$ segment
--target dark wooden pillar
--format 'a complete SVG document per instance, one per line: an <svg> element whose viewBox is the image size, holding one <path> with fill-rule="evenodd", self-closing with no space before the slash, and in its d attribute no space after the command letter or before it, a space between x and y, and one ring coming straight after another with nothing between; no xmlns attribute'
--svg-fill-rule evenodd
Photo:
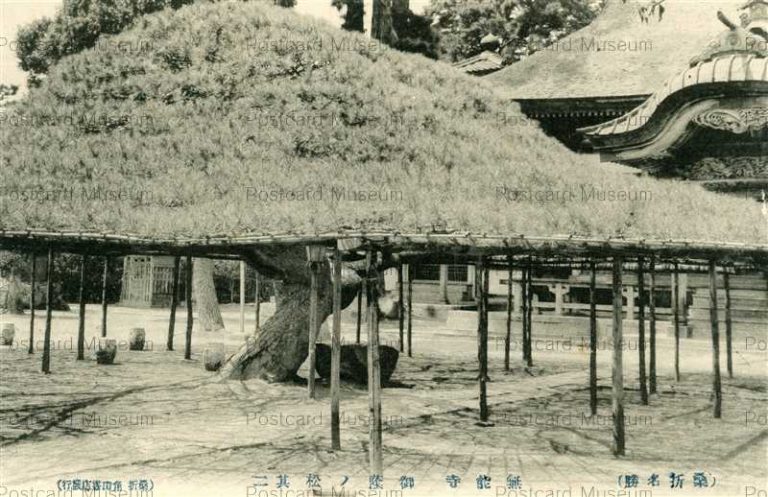
<svg viewBox="0 0 768 497"><path fill-rule="evenodd" d="M192 289L193 264L191 255L186 257L185 280L186 306L187 316L185 342L185 359L191 359L191 348L193 324Z"/></svg>
<svg viewBox="0 0 768 497"><path fill-rule="evenodd" d="M356 343L360 345L361 337L361 332L362 316L363 308L362 304L363 296L365 292L365 281L363 280L357 294L357 308L356 331Z"/></svg>
<svg viewBox="0 0 768 497"><path fill-rule="evenodd" d="M318 262L310 262L310 296L308 353L308 395L311 400L315 398L316 349L316 345L319 328L318 324L319 318L319 313L318 302L319 298L318 279Z"/></svg>
<svg viewBox="0 0 768 497"><path fill-rule="evenodd" d="M512 256L508 256L507 259L508 269L507 292L507 305L506 328L506 332L504 346L504 365L505 371L510 371L510 351L511 347L512 325L513 301L513 261Z"/></svg>
<svg viewBox="0 0 768 497"><path fill-rule="evenodd" d="M79 294L79 314L78 327L77 350L77 360L84 360L85 328L85 313L86 309L85 294L85 280L87 256L81 256L80 267Z"/></svg>
<svg viewBox="0 0 768 497"><path fill-rule="evenodd" d="M597 414L597 326L596 303L596 265L594 260L590 260L590 267L591 271L590 278L589 296L590 302L589 320L590 332L590 336L589 377L590 399L590 412L593 417Z"/></svg>
<svg viewBox="0 0 768 497"><path fill-rule="evenodd" d="M258 335L260 328L260 307L261 303L260 298L261 278L258 272L259 271L255 271L254 281L255 285L255 320L254 335Z"/></svg>
<svg viewBox="0 0 768 497"><path fill-rule="evenodd" d="M718 311L717 288L717 274L715 261L711 260L709 264L710 315L712 343L712 359L713 369L712 374L714 405L713 406L713 414L716 419L721 417L722 396L719 354L719 322Z"/></svg>
<svg viewBox="0 0 768 497"><path fill-rule="evenodd" d="M108 275L109 267L109 257L104 257L103 273L102 284L102 310L101 333L101 337L107 337L107 314L108 310L107 295Z"/></svg>
<svg viewBox="0 0 768 497"><path fill-rule="evenodd" d="M413 301L412 297L413 293L413 272L410 264L406 267L407 275L407 348L407 353L408 357L412 357L412 317Z"/></svg>
<svg viewBox="0 0 768 497"><path fill-rule="evenodd" d="M726 269L723 274L725 297L725 315L726 337L726 356L728 377L733 378L732 342L732 308L730 288L729 274L726 267Z"/></svg>
<svg viewBox="0 0 768 497"><path fill-rule="evenodd" d="M489 417L487 401L488 363L488 296L489 284L488 269L485 258L481 258L476 267L475 277L477 286L476 299L478 318L478 355L479 371L478 376L480 407L480 422L487 422Z"/></svg>
<svg viewBox="0 0 768 497"><path fill-rule="evenodd" d="M528 278L529 274L527 265L522 267L521 284L521 332L521 341L522 359L524 363L527 363L527 359L528 355L527 351L528 341L528 308L529 304L528 293L529 288L528 283Z"/></svg>
<svg viewBox="0 0 768 497"><path fill-rule="evenodd" d="M671 283L673 297L672 301L673 313L674 339L674 359L675 381L680 382L680 327L679 304L679 283L678 264L676 260L673 267L672 284Z"/></svg>
<svg viewBox="0 0 768 497"><path fill-rule="evenodd" d="M622 354L623 344L623 329L622 272L623 258L615 257L613 261L612 281L613 295L613 324L612 328L613 348L612 373L612 402L613 434L612 453L618 456L625 454L625 429L623 400L624 396L623 379L623 358Z"/></svg>
<svg viewBox="0 0 768 497"><path fill-rule="evenodd" d="M402 353L404 349L405 317L404 312L405 305L404 301L405 295L404 296L403 273L404 269L402 263L399 263L397 270L398 303L398 314L399 336L399 351Z"/></svg>
<svg viewBox="0 0 768 497"><path fill-rule="evenodd" d="M172 272L172 287L170 307L170 314L167 341L167 351L174 351L174 339L176 315L178 303L179 280L180 276L180 257L176 256L174 259L174 264Z"/></svg>
<svg viewBox="0 0 768 497"><path fill-rule="evenodd" d="M28 353L31 354L34 352L34 343L35 321L35 304L36 282L36 254L32 252L31 271L31 290L29 303L30 307L30 325L29 338Z"/></svg>
<svg viewBox="0 0 768 497"><path fill-rule="evenodd" d="M381 402L381 386L378 311L377 307L378 295L377 283L378 279L374 258L375 254L369 249L366 260L368 287L367 301L368 307L368 336L367 353L368 375L369 411L369 450L370 474L383 475L382 437Z"/></svg>
<svg viewBox="0 0 768 497"><path fill-rule="evenodd" d="M341 352L341 336L342 266L341 253L337 247L334 252L333 267L333 316L331 366L331 430L332 450L341 450L340 433L340 374Z"/></svg>
<svg viewBox="0 0 768 497"><path fill-rule="evenodd" d="M645 307L646 303L645 296L645 274L644 261L643 257L639 257L637 261L638 267L637 275L638 283L638 335L639 384L641 397L641 403L648 406L648 392L646 372L645 341Z"/></svg>
<svg viewBox="0 0 768 497"><path fill-rule="evenodd" d="M655 288L656 284L655 273L655 257L651 256L649 264L650 281L649 294L649 316L650 322L649 351L650 355L649 362L649 394L657 394L656 350L656 321L655 298Z"/></svg>
<svg viewBox="0 0 768 497"><path fill-rule="evenodd" d="M49 246L47 258L47 278L46 301L46 319L44 335L44 345L42 361L42 372L46 374L50 373L51 336L52 313L54 262L54 254L52 248Z"/></svg>
<svg viewBox="0 0 768 497"><path fill-rule="evenodd" d="M528 367L533 367L532 350L532 326L533 304L533 287L532 283L533 273L533 267L530 255L529 257L528 262L528 276L527 280L528 288L526 296L528 300L527 311L527 316L526 320L527 322L526 351L527 349L526 363Z"/></svg>

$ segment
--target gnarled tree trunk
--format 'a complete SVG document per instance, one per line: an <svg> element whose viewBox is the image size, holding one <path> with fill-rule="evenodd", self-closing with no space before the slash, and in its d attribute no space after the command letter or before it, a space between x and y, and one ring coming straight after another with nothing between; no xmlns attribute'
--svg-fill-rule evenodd
<svg viewBox="0 0 768 497"><path fill-rule="evenodd" d="M221 377L228 379L260 378L272 382L290 381L296 379L296 373L308 356L309 304L310 295L309 273L303 249L289 249L271 258L261 252L249 262L257 264L260 274L272 270L272 276L281 276L282 282L278 285L275 314L260 327L259 334L248 341L220 370ZM318 309L321 324L333 311L332 286L329 264L323 262L318 284L319 292ZM344 267L342 275L342 308L348 307L355 298L361 279L354 270Z"/></svg>
<svg viewBox="0 0 768 497"><path fill-rule="evenodd" d="M212 259L196 258L193 261L194 268L193 273L193 289L195 300L195 307L198 315L197 321L205 331L218 331L224 329L224 324L220 311L213 278L213 263Z"/></svg>

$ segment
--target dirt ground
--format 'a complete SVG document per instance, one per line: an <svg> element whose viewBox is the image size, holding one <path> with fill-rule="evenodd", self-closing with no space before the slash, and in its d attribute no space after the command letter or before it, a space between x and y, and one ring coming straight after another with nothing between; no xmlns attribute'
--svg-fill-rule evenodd
<svg viewBox="0 0 768 497"><path fill-rule="evenodd" d="M301 497L305 495L373 496L466 495L529 497L763 496L768 489L767 362L765 348L738 339L734 344L734 379L727 378L723 354L723 419L713 419L711 404L711 356L709 339L698 337L682 340L682 381L675 383L672 374L672 339L659 337L659 394L652 397L648 406L641 405L637 382L637 350L625 350L627 453L622 459L611 456L610 350L599 350L599 414L588 417L587 352L550 339L535 342L533 369L523 369L519 350L513 350L513 371L504 373L501 340L491 337L489 397L492 426L478 426L476 342L473 333L444 332L439 321L419 319L414 322L414 357L401 356L392 387L383 392L384 488L371 490L368 472L368 400L365 388L342 385L341 451L331 452L329 387L321 383L317 400L307 400L305 385L269 385L259 381L222 381L202 368L201 357L207 343L220 342L233 352L245 339L239 332L237 307L225 306L226 332L193 334L193 360L183 360L184 312L178 316L175 352L165 351L167 311L111 307L108 335L121 341L115 366L98 366L87 349L87 361L75 361L76 311L54 313L51 375L41 375L42 342L32 355L27 354L28 316L0 316L0 321L15 323L17 344L0 348L0 497L24 497L102 495ZM58 491L63 480L122 481L123 491ZM149 341L146 351L129 351L125 342L134 326L145 327ZM87 306L87 345L92 348L100 326L100 306ZM384 322L382 343L396 343L396 322ZM354 341L354 319L344 316L344 341ZM146 480L152 491L129 490L130 481ZM682 488L671 488L670 472L682 475ZM307 480L310 473L318 474L319 487L310 492ZM38 313L36 337L42 339L45 313ZM414 487L401 490L401 476L413 477ZM248 308L246 330L253 330L252 308ZM453 489L448 483L453 474L461 479ZM651 486L653 474L658 475L659 486Z"/></svg>

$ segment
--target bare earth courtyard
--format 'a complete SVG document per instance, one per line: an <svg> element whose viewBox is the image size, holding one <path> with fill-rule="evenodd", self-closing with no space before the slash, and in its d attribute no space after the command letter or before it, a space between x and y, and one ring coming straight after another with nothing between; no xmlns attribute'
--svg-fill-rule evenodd
<svg viewBox="0 0 768 497"><path fill-rule="evenodd" d="M59 495L180 495L286 497L309 495L479 495L584 497L690 495L765 496L768 486L766 413L768 402L765 346L748 345L743 337L734 340L734 379L724 377L723 419L713 420L709 396L711 357L708 335L682 340L682 382L675 384L672 373L672 340L664 334L659 338L659 394L643 407L637 390L637 349L625 350L627 455L619 459L611 457L610 349L599 349L600 412L596 418L589 418L587 351L539 341L534 350L535 368L524 370L518 349L513 351L513 372L504 373L501 341L491 336L489 402L493 426L478 426L476 341L472 332L441 334L440 322L417 318L414 324L414 358L402 354L392 384L383 392L384 472L381 488L371 487L367 468L368 400L365 388L342 384L342 451L330 451L330 413L328 385L321 382L319 400L309 401L303 385L271 385L258 381L220 381L200 365L206 343L222 342L233 352L244 340L238 332L206 333L194 330L192 361L183 360L183 312L177 325L176 352L164 351L168 311L114 307L110 309L109 336L125 341L132 326L144 326L150 342L145 351L119 350L115 366L99 366L89 353L86 361L75 361L76 311L54 313L52 375L40 374L40 350L29 356L21 343L0 349L0 497L36 497ZM115 490L61 490L62 481L74 480L122 481L122 494ZM99 306L87 306L87 345L99 332ZM28 339L28 316L2 316L16 325L16 342ZM397 322L382 322L382 343L396 343ZM239 330L237 307L224 306L227 330ZM354 318L344 315L344 342L354 341ZM253 330L253 315L249 306L246 330ZM41 339L44 319L38 319L37 338ZM139 491L138 481L145 480L151 490ZM673 489L670 473L682 476ZM307 468L300 475L291 468Z"/></svg>

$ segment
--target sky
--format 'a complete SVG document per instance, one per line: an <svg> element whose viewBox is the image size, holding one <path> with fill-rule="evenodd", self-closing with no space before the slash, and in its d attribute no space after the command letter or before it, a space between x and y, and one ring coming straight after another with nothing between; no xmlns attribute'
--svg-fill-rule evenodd
<svg viewBox="0 0 768 497"><path fill-rule="evenodd" d="M47 16L52 17L61 4L61 0L0 0L0 83L15 84L23 88L26 78L25 73L19 68L13 44L19 26L24 25L38 18ZM297 0L296 10L300 13L324 19L338 27L341 23L339 13L331 4L331 0ZM410 0L411 8L414 12L421 13L428 4L430 0ZM370 23L369 18L366 22L367 27ZM367 7L371 0L366 0ZM365 11L370 12L368 6Z"/></svg>

